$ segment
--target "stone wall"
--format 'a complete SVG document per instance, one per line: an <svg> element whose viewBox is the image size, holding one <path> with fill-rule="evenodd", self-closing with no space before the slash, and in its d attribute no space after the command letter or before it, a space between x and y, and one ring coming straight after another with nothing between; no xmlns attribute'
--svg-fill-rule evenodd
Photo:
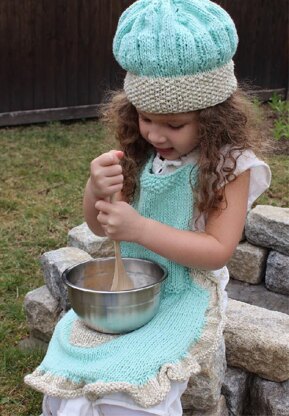
<svg viewBox="0 0 289 416"><path fill-rule="evenodd" d="M239 245L228 266L232 279L228 286L229 300L227 310L227 320L223 340L210 363L203 363L200 374L195 378L190 380L188 388L182 398L184 415L197 416L289 416L289 254L289 209L266 206L258 206L248 213L245 231L245 239ZM72 229L68 235L68 246L42 254L40 259L45 285L28 293L25 298L24 306L30 331L30 338L23 343L23 347L46 346L51 336L56 323L70 307L66 288L62 282L61 275L65 269L93 257L102 257L113 256L113 246L109 240L94 236L85 223Z"/></svg>
<svg viewBox="0 0 289 416"><path fill-rule="evenodd" d="M244 240L240 242L233 256L228 265L231 279L227 289L230 298L245 302L269 309L289 314L289 304L288 300L289 292L289 208L283 208L259 205L249 212L246 223Z"/></svg>

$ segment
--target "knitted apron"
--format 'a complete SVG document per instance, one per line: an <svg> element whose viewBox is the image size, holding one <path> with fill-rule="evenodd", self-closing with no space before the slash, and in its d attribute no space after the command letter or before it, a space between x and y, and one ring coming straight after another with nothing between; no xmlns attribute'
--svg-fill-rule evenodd
<svg viewBox="0 0 289 416"><path fill-rule="evenodd" d="M79 320L72 309L57 324L46 355L42 363L32 374L25 377L25 383L46 394L63 398L72 398L83 396L93 400L111 392L125 392L131 395L138 404L144 407L152 406L161 402L170 389L170 381L184 381L200 371L200 363L214 351L222 334L223 324L223 314L220 305L220 293L217 282L210 272L193 270L166 259L134 243L122 243L122 256L127 257L142 258L154 261L164 266L168 271L168 276L162 288L160 308L157 314L151 321L141 328L124 335L108 335L99 333L88 328ZM133 204L140 214L182 230L191 230L190 221L192 217L193 198L191 185L196 182L197 166L186 165L167 175L156 175L151 173L152 159L144 167L140 180L140 192Z"/></svg>

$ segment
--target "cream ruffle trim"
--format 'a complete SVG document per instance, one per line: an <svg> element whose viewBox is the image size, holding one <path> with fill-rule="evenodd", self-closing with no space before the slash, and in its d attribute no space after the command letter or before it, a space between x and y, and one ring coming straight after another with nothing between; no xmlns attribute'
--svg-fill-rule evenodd
<svg viewBox="0 0 289 416"><path fill-rule="evenodd" d="M222 336L225 323L225 315L223 307L223 294L220 288L218 280L210 272L202 271L193 271L192 276L195 282L209 291L211 295L211 299L206 318L206 324L200 339L189 351L186 357L175 364L168 363L163 365L155 378L150 380L147 384L140 386L120 382L110 383L98 382L86 385L72 382L61 377L41 371L37 369L31 374L26 376L24 380L30 386L46 395L58 397L65 399L70 399L84 396L90 400L94 400L109 393L122 392L129 394L135 401L139 405L145 408L159 404L165 398L171 387L171 381L184 381L197 374L201 371L201 363L208 359L217 349L221 341Z"/></svg>
<svg viewBox="0 0 289 416"><path fill-rule="evenodd" d="M194 111L210 107L225 101L237 88L237 81L234 72L234 65L233 60L219 68L192 75L179 76L175 77L160 77L156 78L144 76L140 76L127 72L124 82L124 89L128 99L137 109L147 112L154 113L177 113Z"/></svg>

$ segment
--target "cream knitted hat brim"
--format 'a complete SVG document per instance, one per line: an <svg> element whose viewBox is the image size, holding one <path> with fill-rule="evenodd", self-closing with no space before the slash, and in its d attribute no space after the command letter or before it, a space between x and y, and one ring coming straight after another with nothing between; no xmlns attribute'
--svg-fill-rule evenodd
<svg viewBox="0 0 289 416"><path fill-rule="evenodd" d="M177 113L193 111L216 105L226 100L237 88L237 81L234 72L234 64L231 60L229 63L221 67L212 70L191 75L172 77L159 77L155 78L135 75L129 72L126 75L124 82L124 89L128 99L137 109L151 113Z"/></svg>

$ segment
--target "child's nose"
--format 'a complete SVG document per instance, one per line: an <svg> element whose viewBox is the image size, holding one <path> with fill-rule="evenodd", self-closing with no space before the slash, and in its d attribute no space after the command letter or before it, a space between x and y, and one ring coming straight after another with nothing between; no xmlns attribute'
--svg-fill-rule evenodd
<svg viewBox="0 0 289 416"><path fill-rule="evenodd" d="M159 130L153 130L148 133L148 140L154 145L161 144L166 142L166 138L164 134Z"/></svg>

